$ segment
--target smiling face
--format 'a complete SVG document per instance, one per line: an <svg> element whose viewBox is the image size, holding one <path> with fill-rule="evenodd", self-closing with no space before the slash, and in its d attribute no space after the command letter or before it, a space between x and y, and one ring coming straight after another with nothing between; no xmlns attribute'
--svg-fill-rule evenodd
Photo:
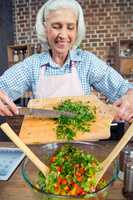
<svg viewBox="0 0 133 200"><path fill-rule="evenodd" d="M50 12L47 17L46 22L46 32L49 45L52 50L52 54L58 54L67 55L69 50L70 50L74 43L76 39L77 23L77 18L72 9L66 8L60 8L60 9L53 11Z"/></svg>

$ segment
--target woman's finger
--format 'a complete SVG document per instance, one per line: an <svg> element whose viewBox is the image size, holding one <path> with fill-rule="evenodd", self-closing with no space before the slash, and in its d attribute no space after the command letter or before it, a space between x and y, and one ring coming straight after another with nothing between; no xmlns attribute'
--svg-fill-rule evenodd
<svg viewBox="0 0 133 200"><path fill-rule="evenodd" d="M0 116L5 116L5 115L0 109Z"/></svg>
<svg viewBox="0 0 133 200"><path fill-rule="evenodd" d="M129 121L127 122L132 123L133 121L133 114L132 114L128 116L126 121Z"/></svg>
<svg viewBox="0 0 133 200"><path fill-rule="evenodd" d="M116 101L115 103L114 101L114 105L118 108L118 111L115 117L115 120L120 120L129 121L129 119L131 119L132 114L133 116L132 103L132 99L127 98L126 94L125 96L124 96Z"/></svg>
<svg viewBox="0 0 133 200"><path fill-rule="evenodd" d="M0 91L0 106L1 106L0 110L5 114L11 116L13 114L18 114L18 110L16 106L12 100L2 91Z"/></svg>
<svg viewBox="0 0 133 200"><path fill-rule="evenodd" d="M3 116L13 116L13 114L7 106L3 104L3 103L0 99L0 114Z"/></svg>

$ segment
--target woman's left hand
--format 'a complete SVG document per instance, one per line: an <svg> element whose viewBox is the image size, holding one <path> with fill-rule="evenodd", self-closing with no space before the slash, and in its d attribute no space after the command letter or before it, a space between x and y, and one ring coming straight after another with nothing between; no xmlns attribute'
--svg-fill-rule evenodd
<svg viewBox="0 0 133 200"><path fill-rule="evenodd" d="M117 113L115 117L116 122L117 121L124 120L122 121L132 122L133 120L133 88L132 90L128 90L128 92L123 96L121 98L114 102L114 104L118 109Z"/></svg>

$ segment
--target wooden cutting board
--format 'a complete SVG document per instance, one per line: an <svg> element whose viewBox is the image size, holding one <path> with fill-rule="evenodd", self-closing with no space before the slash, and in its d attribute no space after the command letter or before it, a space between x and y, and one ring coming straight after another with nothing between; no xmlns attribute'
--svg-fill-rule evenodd
<svg viewBox="0 0 133 200"><path fill-rule="evenodd" d="M92 141L101 139L105 139L110 137L110 125L114 117L116 111L115 110L112 105L108 105L104 103L100 100L94 95L89 95L91 96L68 97L53 98L43 99L33 99L29 101L28 106L28 107L35 108L42 108L51 109L62 101L66 99L70 99L75 102L77 101L88 102L89 100L90 105L95 106L96 106L96 121L91 124L90 131L85 133L79 132L74 139L77 140L85 140ZM40 119L29 117L28 116L24 118L20 132L20 137L24 142L28 144L45 143L51 142L58 141L56 137L56 125L54 120L50 119Z"/></svg>

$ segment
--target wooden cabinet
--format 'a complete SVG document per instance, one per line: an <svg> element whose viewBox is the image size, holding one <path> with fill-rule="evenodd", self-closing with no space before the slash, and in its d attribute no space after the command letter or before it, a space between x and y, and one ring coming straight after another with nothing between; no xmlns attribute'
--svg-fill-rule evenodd
<svg viewBox="0 0 133 200"><path fill-rule="evenodd" d="M16 63L17 62L21 61L25 58L31 55L32 53L32 49L30 44L26 44L22 45L12 45L8 46L8 50L7 48L8 54L8 65L10 66Z"/></svg>
<svg viewBox="0 0 133 200"><path fill-rule="evenodd" d="M8 55L8 65L10 66L20 61L21 61L27 57L31 55L36 53L40 53L44 50L41 45L42 44L38 43L36 44L30 44L14 45L10 45L7 47Z"/></svg>
<svg viewBox="0 0 133 200"><path fill-rule="evenodd" d="M10 67L14 64L21 61L27 57L33 54L34 53L33 50L33 45L27 44L23 44L25 45L9 45L7 49L8 53L8 66ZM24 99L28 99L28 98L32 97L32 93L31 91L27 91L24 95L19 101L24 101Z"/></svg>
<svg viewBox="0 0 133 200"><path fill-rule="evenodd" d="M131 58L121 58L120 56L119 60L119 64L120 68L119 66L120 70L119 68L121 74L126 76L127 75L133 74L133 58L129 57Z"/></svg>
<svg viewBox="0 0 133 200"><path fill-rule="evenodd" d="M125 76L129 76L129 75L133 74L133 40L120 40L117 44L116 46L115 63L116 68L121 74Z"/></svg>
<svg viewBox="0 0 133 200"><path fill-rule="evenodd" d="M10 67L16 63L21 61L27 57L35 53L41 53L43 51L42 47L40 43L36 44L30 44L14 45L10 45L7 47L8 57L8 66ZM33 92L29 91L27 92L26 92L22 98L22 99L19 99L19 101L23 101L23 99L23 98L28 99L32 97L32 93Z"/></svg>

